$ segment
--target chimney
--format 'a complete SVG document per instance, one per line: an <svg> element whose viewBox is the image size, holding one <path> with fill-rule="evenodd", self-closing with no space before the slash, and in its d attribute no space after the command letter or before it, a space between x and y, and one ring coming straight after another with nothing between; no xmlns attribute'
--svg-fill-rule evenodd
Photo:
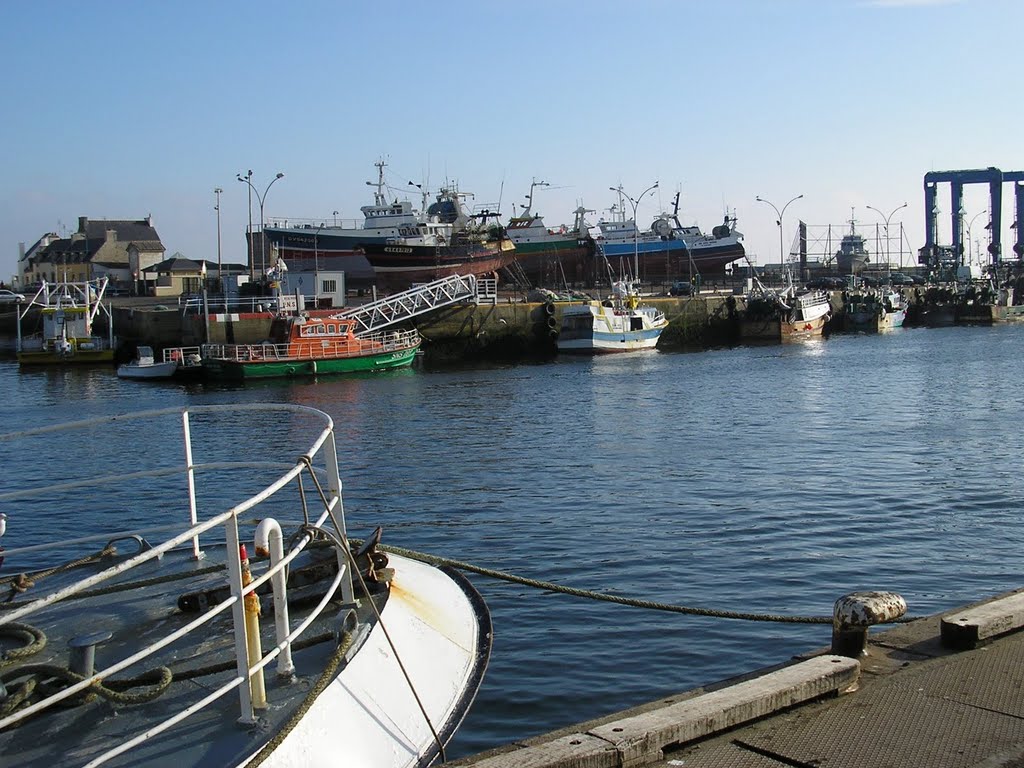
<svg viewBox="0 0 1024 768"><path fill-rule="evenodd" d="M117 233L116 229L111 228L106 230L105 234L106 238L106 242L117 242Z"/></svg>
<svg viewBox="0 0 1024 768"><path fill-rule="evenodd" d="M25 242L18 242L19 256L19 262L25 259Z"/></svg>
<svg viewBox="0 0 1024 768"><path fill-rule="evenodd" d="M78 231L83 234L86 233L86 229L88 224L88 217L84 216L79 216L79 224Z"/></svg>
<svg viewBox="0 0 1024 768"><path fill-rule="evenodd" d="M147 225L152 226L152 216L151 214L147 214L145 221Z"/></svg>

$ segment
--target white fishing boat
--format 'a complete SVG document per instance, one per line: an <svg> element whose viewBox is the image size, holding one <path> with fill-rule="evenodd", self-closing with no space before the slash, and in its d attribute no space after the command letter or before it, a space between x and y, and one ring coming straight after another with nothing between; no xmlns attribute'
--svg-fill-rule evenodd
<svg viewBox="0 0 1024 768"><path fill-rule="evenodd" d="M304 406L258 404L165 409L35 428L0 436L0 461L24 451L66 457L52 483L29 477L26 488L12 490L13 477L0 490L0 537L6 532L0 584L10 595L0 619L0 750L5 765L144 766L425 766L440 756L475 696L490 654L490 618L481 598L463 575L381 550L379 529L359 547L350 546L345 524L333 421L324 413ZM243 447L241 460L233 460L231 445ZM259 557L249 561L248 540Z"/></svg>
<svg viewBox="0 0 1024 768"><path fill-rule="evenodd" d="M164 379L172 377L178 369L178 363L172 360L156 362L152 348L148 346L138 346L137 355L132 361L119 365L116 373L119 378L134 379Z"/></svg>
<svg viewBox="0 0 1024 768"><path fill-rule="evenodd" d="M653 307L640 305L638 294L624 282L615 282L611 299L601 302L591 301L565 306L562 311L562 322L557 341L557 349L561 352L596 353L625 352L655 348L662 332L668 323L664 313Z"/></svg>

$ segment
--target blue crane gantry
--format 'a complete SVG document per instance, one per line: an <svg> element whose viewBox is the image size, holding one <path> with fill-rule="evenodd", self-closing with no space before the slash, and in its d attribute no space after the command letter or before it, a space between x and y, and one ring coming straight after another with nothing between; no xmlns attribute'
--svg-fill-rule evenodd
<svg viewBox="0 0 1024 768"><path fill-rule="evenodd" d="M964 252L963 235L963 188L965 184L989 184L991 220L991 242L988 248L992 264L998 266L1002 261L1001 228L1002 198L1002 184L1012 182L1015 186L1015 221L1016 239L1013 250L1018 260L1024 259L1024 171L1004 172L994 167L982 169L927 172L924 177L925 205L925 243L919 253L919 263L934 268L954 267L961 264ZM939 246L936 241L937 225L937 210L936 206L937 184L949 181L951 188L952 246Z"/></svg>

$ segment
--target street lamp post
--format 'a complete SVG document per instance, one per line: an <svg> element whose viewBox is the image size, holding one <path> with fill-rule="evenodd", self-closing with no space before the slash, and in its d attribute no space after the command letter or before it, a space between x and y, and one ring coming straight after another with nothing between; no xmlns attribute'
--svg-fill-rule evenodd
<svg viewBox="0 0 1024 768"><path fill-rule="evenodd" d="M261 233L261 280L266 271L265 256L265 239L263 235L264 206L267 195L271 186L278 180L283 178L284 174L280 172L276 174L275 178L270 181L261 195L251 182L252 171L250 170L246 176L238 175L236 180L246 183L250 190L250 245L252 236L251 217L251 194L255 193L259 203L260 211Z"/></svg>
<svg viewBox="0 0 1024 768"><path fill-rule="evenodd" d="M221 230L220 197L223 191L221 187L216 187L214 191L216 198L215 208L217 216L217 245L218 267L218 281L223 287L222 278L222 261L221 238Z"/></svg>
<svg viewBox="0 0 1024 768"><path fill-rule="evenodd" d="M878 209L869 205L865 207L878 213L884 219L884 230L886 238L886 253L887 269L891 272L890 244L889 231L889 223L891 218L895 213L903 208L907 207L908 203L906 202L891 211L888 216ZM902 271L902 260L901 258L900 268Z"/></svg>
<svg viewBox="0 0 1024 768"><path fill-rule="evenodd" d="M334 223L333 221L335 228L337 225L337 217L340 211L336 210L334 212L333 210Z"/></svg>
<svg viewBox="0 0 1024 768"><path fill-rule="evenodd" d="M239 181L245 181L248 185L248 217L247 246L249 266L250 281L254 280L254 270L255 258L252 236L252 209L251 204L252 188L251 179L253 172L250 168L244 177L239 173L237 177Z"/></svg>
<svg viewBox="0 0 1024 768"><path fill-rule="evenodd" d="M314 295L313 299L314 303L314 308L318 308L319 284L318 255L318 236L324 225L324 223L320 223L315 232L314 237Z"/></svg>
<svg viewBox="0 0 1024 768"><path fill-rule="evenodd" d="M771 206L777 215L777 223L779 227L780 253L780 267L784 267L785 262L784 253L783 230L783 217L786 210L791 203L799 199L803 198L803 193L789 200L782 208L781 211L771 202L759 196L756 197L756 201L765 203Z"/></svg>
<svg viewBox="0 0 1024 768"><path fill-rule="evenodd" d="M981 215L988 212L986 210L982 210L973 216L969 223L966 225L968 244L968 260L973 264L973 256L970 250L971 246L972 238L971 232L974 221ZM980 248L978 248L977 251L980 257Z"/></svg>
<svg viewBox="0 0 1024 768"><path fill-rule="evenodd" d="M637 211L639 203L645 195L659 187L659 183L657 180L654 184L646 189L635 199L628 195L623 189L621 185L616 188L608 188L611 190L625 197L632 204L633 214L634 238L634 276L639 284L640 280L638 258L638 240Z"/></svg>

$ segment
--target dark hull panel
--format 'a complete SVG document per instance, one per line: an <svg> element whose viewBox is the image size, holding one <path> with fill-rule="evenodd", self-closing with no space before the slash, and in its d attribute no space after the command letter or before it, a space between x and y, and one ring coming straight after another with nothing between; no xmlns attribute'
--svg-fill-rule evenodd
<svg viewBox="0 0 1024 768"><path fill-rule="evenodd" d="M483 275L495 272L515 261L518 256L510 241L503 241L463 246L435 246L392 244L367 244L363 250L366 258L374 269L377 286L388 291L405 290L415 283L428 282L454 274L467 275Z"/></svg>

